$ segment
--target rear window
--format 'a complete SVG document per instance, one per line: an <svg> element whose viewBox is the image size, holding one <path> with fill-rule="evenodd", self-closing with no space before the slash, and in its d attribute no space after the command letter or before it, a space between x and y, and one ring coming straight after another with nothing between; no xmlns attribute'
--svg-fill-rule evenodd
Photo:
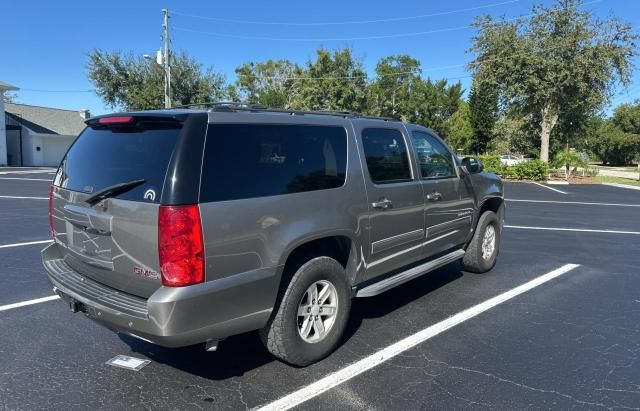
<svg viewBox="0 0 640 411"><path fill-rule="evenodd" d="M210 202L278 195L341 187L345 182L347 147L345 128L334 126L252 124L210 124L208 131L202 177L200 202Z"/></svg>
<svg viewBox="0 0 640 411"><path fill-rule="evenodd" d="M112 185L145 178L145 183L129 191L115 196L120 199L159 202L162 188L169 162L180 132L179 128L136 130L86 129L76 140L63 160L56 183L70 190L88 193L95 193Z"/></svg>

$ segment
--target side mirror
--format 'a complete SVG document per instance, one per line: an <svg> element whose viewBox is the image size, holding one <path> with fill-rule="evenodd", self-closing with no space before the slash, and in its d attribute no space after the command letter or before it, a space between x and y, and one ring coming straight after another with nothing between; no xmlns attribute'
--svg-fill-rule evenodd
<svg viewBox="0 0 640 411"><path fill-rule="evenodd" d="M472 157L464 157L462 160L462 165L466 168L468 172L472 174L479 173L483 171L484 167L482 163L478 158Z"/></svg>

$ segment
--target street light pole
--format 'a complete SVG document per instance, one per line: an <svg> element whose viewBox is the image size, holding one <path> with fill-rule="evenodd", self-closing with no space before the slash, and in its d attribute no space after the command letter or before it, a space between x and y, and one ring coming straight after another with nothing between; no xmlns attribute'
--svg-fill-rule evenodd
<svg viewBox="0 0 640 411"><path fill-rule="evenodd" d="M164 90L164 96L165 108L171 108L171 78L170 57L169 46L170 48L169 27L169 9L162 9L164 17L164 22L163 26L164 32L164 53L163 64L165 85Z"/></svg>

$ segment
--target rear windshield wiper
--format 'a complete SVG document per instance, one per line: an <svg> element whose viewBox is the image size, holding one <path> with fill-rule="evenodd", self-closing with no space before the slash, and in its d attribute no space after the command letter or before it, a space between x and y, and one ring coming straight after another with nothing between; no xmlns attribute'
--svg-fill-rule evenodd
<svg viewBox="0 0 640 411"><path fill-rule="evenodd" d="M144 179L139 179L128 182L116 184L105 188L94 194L84 201L89 204L93 205L105 199L128 191L142 184L147 180Z"/></svg>

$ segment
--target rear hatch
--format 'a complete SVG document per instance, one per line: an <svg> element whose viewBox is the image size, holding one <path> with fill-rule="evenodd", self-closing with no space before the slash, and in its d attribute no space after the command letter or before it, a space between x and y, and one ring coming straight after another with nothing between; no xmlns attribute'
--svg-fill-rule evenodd
<svg viewBox="0 0 640 411"><path fill-rule="evenodd" d="M194 131L188 115L121 115L89 120L87 127L76 140L64 158L56 175L52 189L52 230L67 265L77 272L107 286L133 295L148 298L161 284L158 250L158 211L161 203L195 202L195 195L180 196L176 188L179 176L188 177L192 173L179 171L188 162L181 158L188 134ZM199 179L185 183L197 187L199 183ZM186 192L194 192L193 187Z"/></svg>

